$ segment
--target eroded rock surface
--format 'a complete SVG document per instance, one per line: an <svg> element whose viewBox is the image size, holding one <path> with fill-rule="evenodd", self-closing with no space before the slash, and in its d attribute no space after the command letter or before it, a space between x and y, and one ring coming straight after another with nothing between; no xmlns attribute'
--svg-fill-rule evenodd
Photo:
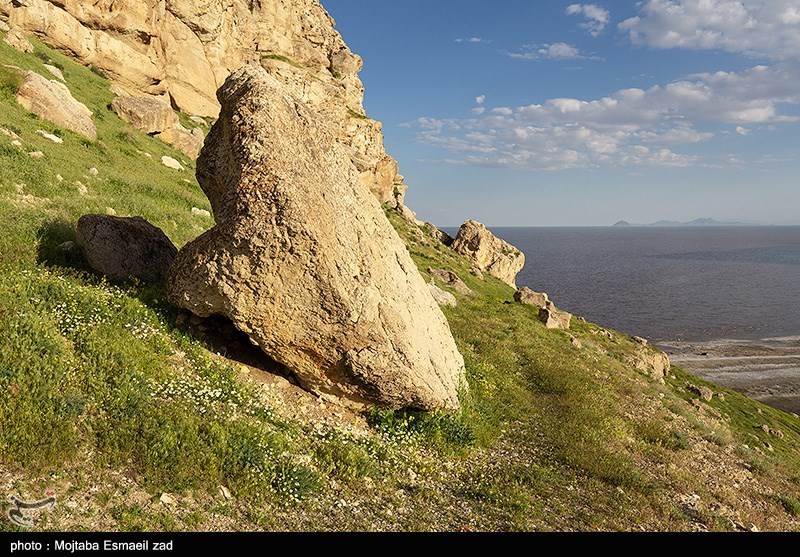
<svg viewBox="0 0 800 557"><path fill-rule="evenodd" d="M97 131L92 118L92 113L85 105L74 98L65 84L54 79L50 80L32 71L27 71L23 73L22 82L17 91L16 98L18 103L41 118L93 140L97 138Z"/></svg>
<svg viewBox="0 0 800 557"><path fill-rule="evenodd" d="M218 314L228 317L271 357L289 368L306 388L318 393L342 396L358 403L380 403L396 408L458 408L458 389L463 383L464 365L445 319L399 237L388 222L377 200L362 186L348 149L337 140L337 131L330 114L313 110L264 68L252 64L234 73L220 90L221 114L209 135L198 162L198 181L212 204L216 226L182 249L169 271L168 296L174 304L202 317Z"/></svg>

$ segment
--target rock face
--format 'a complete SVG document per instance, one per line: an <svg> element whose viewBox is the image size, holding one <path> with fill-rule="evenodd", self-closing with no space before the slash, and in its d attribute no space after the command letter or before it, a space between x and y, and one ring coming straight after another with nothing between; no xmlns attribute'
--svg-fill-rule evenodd
<svg viewBox="0 0 800 557"><path fill-rule="evenodd" d="M41 118L64 128L69 129L92 140L96 139L97 131L92 119L92 113L86 106L75 99L64 84L56 80L49 80L34 72L28 71L23 74L22 82L17 91L16 100L25 108Z"/></svg>
<svg viewBox="0 0 800 557"><path fill-rule="evenodd" d="M76 232L78 245L82 248L87 261L93 270L115 280L123 280L134 277L144 282L154 284L164 282L167 270L175 257L178 251L163 231L140 217L125 218L105 215L85 215L79 219Z"/></svg>
<svg viewBox="0 0 800 557"><path fill-rule="evenodd" d="M232 75L218 93L223 110L209 135L198 162L197 179L212 204L216 226L182 249L169 271L168 296L174 304L202 317L218 314L228 317L272 358L291 369L303 386L317 393L342 396L358 403L380 403L395 408L458 408L457 390L463 383L464 365L446 321L400 239L391 227L376 199L361 184L347 148L337 140L336 125L325 112L316 112L264 68L250 64Z"/></svg>
<svg viewBox="0 0 800 557"><path fill-rule="evenodd" d="M382 203L393 202L395 191L403 188L396 162L384 152L380 123L363 116L363 86L357 75L362 65L361 58L350 51L334 27L334 22L317 0L119 0L109 1L49 0L0 0L0 13L8 17L11 23L37 35L46 43L100 70L122 89L132 94L145 94L160 97L181 111L189 114L214 117L220 112L215 93L231 72L250 62L259 61L297 97L310 106L332 114L336 139L347 148L359 171L359 179Z"/></svg>
<svg viewBox="0 0 800 557"><path fill-rule="evenodd" d="M550 303L547 293L538 293L527 287L523 287L515 293L514 298L516 302L528 305L532 305L539 308L548 308Z"/></svg>
<svg viewBox="0 0 800 557"><path fill-rule="evenodd" d="M204 135L200 128L196 128L190 131L181 125L171 106L160 98L152 97L119 96L112 101L111 105L116 114L139 130L159 138L182 152L190 158L196 158L203 145Z"/></svg>
<svg viewBox="0 0 800 557"><path fill-rule="evenodd" d="M516 275L524 268L525 257L522 252L510 244L494 236L483 224L470 220L462 225L452 245L455 251L473 261L481 270L485 271L514 287Z"/></svg>

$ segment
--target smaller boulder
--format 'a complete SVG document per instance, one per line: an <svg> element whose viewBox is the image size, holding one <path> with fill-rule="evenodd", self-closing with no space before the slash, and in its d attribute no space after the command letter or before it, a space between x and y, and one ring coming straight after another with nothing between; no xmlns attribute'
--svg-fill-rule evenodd
<svg viewBox="0 0 800 557"><path fill-rule="evenodd" d="M119 117L145 133L150 134L161 133L172 128L178 122L177 118L170 105L162 99L154 97L144 97L122 96L114 99L111 104L112 109Z"/></svg>
<svg viewBox="0 0 800 557"><path fill-rule="evenodd" d="M454 295L450 293L443 290L434 284L430 283L428 286L430 292L436 302L441 306L448 306L453 307L457 306L457 301Z"/></svg>
<svg viewBox="0 0 800 557"><path fill-rule="evenodd" d="M176 170L181 171L185 170L181 163L177 160L171 157L164 155L161 159L162 164L167 167Z"/></svg>
<svg viewBox="0 0 800 557"><path fill-rule="evenodd" d="M646 346L648 345L648 340L642 337L637 336L633 336L632 339L637 343L641 345Z"/></svg>
<svg viewBox="0 0 800 557"><path fill-rule="evenodd" d="M7 31L3 39L5 43L17 50L24 53L31 53L35 50L33 46L19 27L13 27L8 31Z"/></svg>
<svg viewBox="0 0 800 557"><path fill-rule="evenodd" d="M515 287L515 277L524 268L525 256L519 249L497 237L482 224L471 220L462 225L451 247L456 252L472 261L482 270Z"/></svg>
<svg viewBox="0 0 800 557"><path fill-rule="evenodd" d="M139 217L127 218L95 214L81 216L77 224L76 237L78 245L82 248L88 264L93 270L114 280L123 280L134 277L146 283L153 284L163 283L170 265L177 254L177 249L162 230Z"/></svg>
<svg viewBox="0 0 800 557"><path fill-rule="evenodd" d="M514 298L516 302L528 305L532 305L539 308L548 308L549 299L547 293L538 293L527 287L523 287L515 293Z"/></svg>
<svg viewBox="0 0 800 557"><path fill-rule="evenodd" d="M687 382L686 389L687 391L697 395L705 401L709 402L713 399L714 393L710 388L703 386L698 386L688 383Z"/></svg>
<svg viewBox="0 0 800 557"><path fill-rule="evenodd" d="M425 229L429 232L432 237L440 242L446 246L452 246L454 239L450 235L443 231L433 224L429 222L425 222L424 225Z"/></svg>
<svg viewBox="0 0 800 557"><path fill-rule="evenodd" d="M44 64L44 67L55 77L61 81L66 81L62 72L61 69L55 66L47 64Z"/></svg>
<svg viewBox="0 0 800 557"><path fill-rule="evenodd" d="M93 140L97 139L97 131L92 119L92 112L82 103L76 100L64 84L56 80L50 80L32 71L26 71L23 76L22 82L16 93L16 99L18 103L44 120L51 122L61 127L66 128L87 138Z"/></svg>
<svg viewBox="0 0 800 557"><path fill-rule="evenodd" d="M572 316L571 314L557 309L551 304L549 308L540 308L539 313L539 317L547 329L562 329L567 330L569 329Z"/></svg>
<svg viewBox="0 0 800 557"><path fill-rule="evenodd" d="M428 273L433 277L440 280L461 294L470 295L474 293L454 272L442 269L436 269L428 268Z"/></svg>
<svg viewBox="0 0 800 557"><path fill-rule="evenodd" d="M172 127L156 135L161 140L171 145L188 157L196 159L204 145L205 137L201 128L195 128L190 131L184 127L179 123L175 123Z"/></svg>

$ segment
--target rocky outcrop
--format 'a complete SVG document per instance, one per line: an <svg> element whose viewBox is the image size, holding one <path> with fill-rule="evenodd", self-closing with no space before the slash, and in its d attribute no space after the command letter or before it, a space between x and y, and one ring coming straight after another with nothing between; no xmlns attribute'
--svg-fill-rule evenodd
<svg viewBox="0 0 800 557"><path fill-rule="evenodd" d="M440 229L435 225L429 222L425 222L424 225L425 229L429 232L432 237L440 242L446 246L452 246L454 239L448 234Z"/></svg>
<svg viewBox="0 0 800 557"><path fill-rule="evenodd" d="M22 81L16 93L16 100L25 108L43 119L70 130L92 140L96 139L97 131L92 118L92 113L88 108L73 97L66 85L56 80L49 80L32 71L26 71L23 76Z"/></svg>
<svg viewBox="0 0 800 557"><path fill-rule="evenodd" d="M30 53L34 51L34 48L21 29L17 27L13 27L8 30L3 38L5 43L19 51L25 53Z"/></svg>
<svg viewBox="0 0 800 557"><path fill-rule="evenodd" d="M178 251L163 231L140 217L127 218L96 214L85 215L79 219L76 230L77 242L82 249L89 265L93 270L114 280L126 280L131 277L150 284L162 283L165 279L167 270L175 257Z"/></svg>
<svg viewBox="0 0 800 557"><path fill-rule="evenodd" d="M152 97L119 96L112 101L111 106L116 114L139 130L156 137L170 144L190 158L196 158L202 148L205 136L200 128L195 128L190 131L181 125L171 106L160 98Z"/></svg>
<svg viewBox="0 0 800 557"><path fill-rule="evenodd" d="M548 295L545 293L538 293L527 287L520 288L515 294L514 298L517 303L534 306L538 308L548 308L551 304Z"/></svg>
<svg viewBox="0 0 800 557"><path fill-rule="evenodd" d="M548 302L548 306L544 308L539 308L539 318L547 329L559 329L568 330L570 326L572 317L570 313L558 309L550 302Z"/></svg>
<svg viewBox="0 0 800 557"><path fill-rule="evenodd" d="M329 113L316 111L261 66L249 65L232 75L218 93L222 109L198 161L197 177L213 208L216 226L182 249L169 271L168 298L176 305L202 317L218 314L228 317L269 356L289 368L304 387L317 393L341 396L358 403L380 403L394 408L451 409L459 407L457 392L464 379L464 365L446 322L404 245L383 214L380 204L361 184L349 150L337 140L337 125Z"/></svg>
<svg viewBox="0 0 800 557"><path fill-rule="evenodd" d="M470 220L462 225L452 245L452 249L474 262L478 268L515 287L515 276L524 268L525 257L522 252L510 244L496 237L481 223Z"/></svg>
<svg viewBox="0 0 800 557"><path fill-rule="evenodd" d="M0 0L0 13L8 17L11 23L37 35L48 44L101 71L122 89L132 94L144 94L160 97L179 110L188 114L214 117L220 112L215 93L230 73L248 63L262 61L265 68L305 104L330 114L337 141L346 147L359 172L359 181L383 203L395 203L395 191L403 189L396 162L386 154L382 141L381 124L364 116L362 84L357 75L362 65L361 58L351 52L334 27L334 21L317 0L120 0L96 2L73 0Z"/></svg>
<svg viewBox="0 0 800 557"><path fill-rule="evenodd" d="M664 383L666 374L669 372L671 365L669 358L664 352L650 347L646 347L638 344L633 344L636 348L626 355L625 361L629 365L646 374L660 383Z"/></svg>

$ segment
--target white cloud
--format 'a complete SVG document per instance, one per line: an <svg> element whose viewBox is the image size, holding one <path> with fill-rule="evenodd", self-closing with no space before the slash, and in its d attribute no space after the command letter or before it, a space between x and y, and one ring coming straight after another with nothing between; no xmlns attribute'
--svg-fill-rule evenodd
<svg viewBox="0 0 800 557"><path fill-rule="evenodd" d="M736 126L735 130L737 134L745 136L749 134L750 130L741 126Z"/></svg>
<svg viewBox="0 0 800 557"><path fill-rule="evenodd" d="M506 52L505 54L513 58L525 60L576 60L580 59L597 60L601 60L601 58L584 54L575 46L562 42L557 43L536 45L525 45L517 52Z"/></svg>
<svg viewBox="0 0 800 557"><path fill-rule="evenodd" d="M745 126L754 124L767 125L798 120L781 112L785 105L800 106L800 74L784 67L757 66L739 73L725 72L697 74L678 81L646 89L623 89L600 99L555 98L527 106L486 108L484 100L470 119L419 119L416 123L419 141L442 148L453 154L447 160L452 163L539 169L581 168L607 166L689 166L703 163L696 155L672 151L675 146L687 146L712 140L718 135L746 130Z"/></svg>
<svg viewBox="0 0 800 557"><path fill-rule="evenodd" d="M457 43L463 43L484 44L489 44L493 41L480 37L470 37L468 38L456 38L454 41Z"/></svg>
<svg viewBox="0 0 800 557"><path fill-rule="evenodd" d="M610 15L609 11L594 4L572 4L567 7L566 12L567 15L582 15L587 21L579 25L582 28L587 30L592 36L596 37L603 33L610 20Z"/></svg>
<svg viewBox="0 0 800 557"><path fill-rule="evenodd" d="M620 23L619 28L628 34L633 43L657 48L716 49L775 60L786 60L800 57L800 7L797 0L647 0L640 5L640 14Z"/></svg>
<svg viewBox="0 0 800 557"><path fill-rule="evenodd" d="M486 97L485 95L481 95L477 97L476 97L475 101L477 105L483 105L486 99Z"/></svg>

